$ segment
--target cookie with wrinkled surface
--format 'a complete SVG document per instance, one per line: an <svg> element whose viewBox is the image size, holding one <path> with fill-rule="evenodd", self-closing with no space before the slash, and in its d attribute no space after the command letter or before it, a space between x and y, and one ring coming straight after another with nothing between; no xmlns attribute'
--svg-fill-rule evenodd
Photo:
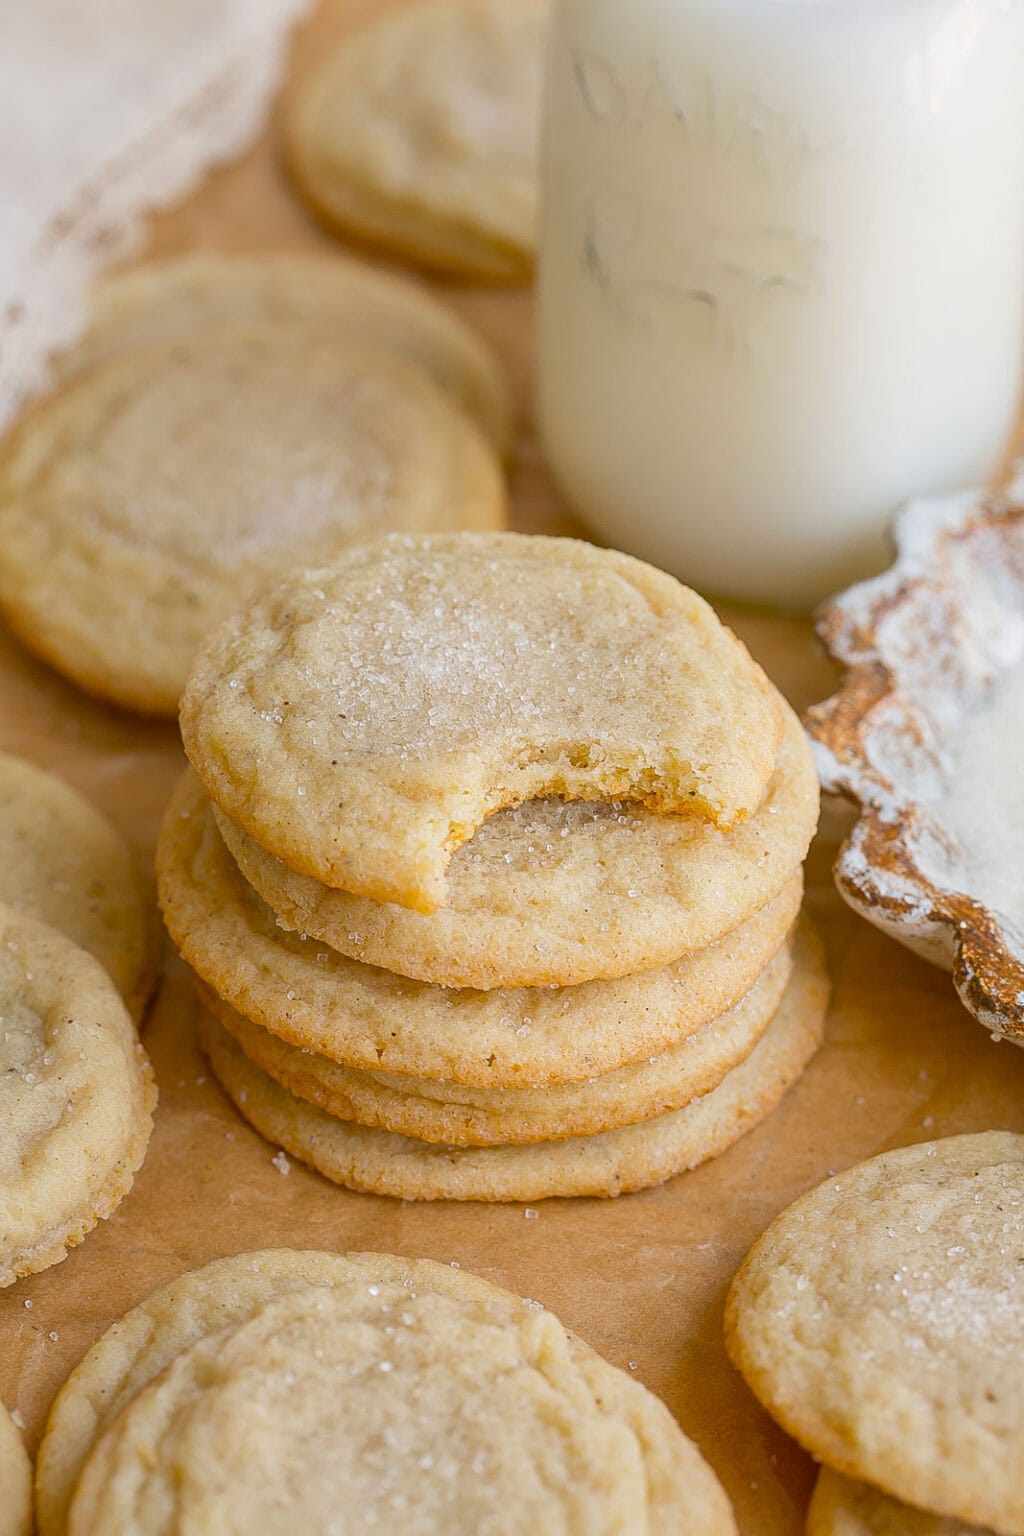
<svg viewBox="0 0 1024 1536"><path fill-rule="evenodd" d="M439 988L346 958L317 941L288 932L242 876L218 832L209 803L191 772L183 776L168 806L156 852L160 898L169 932L193 970L232 1008L300 1051L312 1051L352 1067L492 1088L583 1081L662 1052L733 1007L748 992L783 943L800 907L802 880L797 874L769 906L710 948L685 956L671 965L618 980L561 989L542 987L479 992Z"/></svg>
<svg viewBox="0 0 1024 1536"><path fill-rule="evenodd" d="M609 802L628 798L663 814L685 814L729 829L758 809L773 769L784 723L779 697L759 667L703 600L672 578L627 556L570 539L522 534L393 536L350 550L330 565L291 574L217 629L200 646L182 702L181 725L186 752L214 802L264 848L297 871L334 888L430 913L446 902L449 858L494 812L538 797Z"/></svg>
<svg viewBox="0 0 1024 1536"><path fill-rule="evenodd" d="M0 609L24 643L83 687L117 703L153 713L174 714L200 637L287 565L323 562L359 540L393 529L498 528L505 519L505 491L495 454L476 428L416 367L382 350L287 334L270 327L192 335L110 356L31 409L5 443L0 462Z"/></svg>
<svg viewBox="0 0 1024 1536"><path fill-rule="evenodd" d="M1008 1364L1024 1353L1024 1136L995 1131L949 1138L885 1153L826 1181L782 1213L753 1247L732 1285L725 1313L729 1354L769 1412L814 1455L848 1477L867 1481L903 1502L1012 1536L1024 1531L1024 1388Z"/></svg>
<svg viewBox="0 0 1024 1536"><path fill-rule="evenodd" d="M6 1409L0 1403L0 1536L32 1536L32 1483L30 1462L20 1433Z"/></svg>
<svg viewBox="0 0 1024 1536"><path fill-rule="evenodd" d="M155 1536L189 1526L275 1533L367 1526L442 1536L499 1528L511 1536L556 1528L583 1536L629 1532L729 1536L736 1531L728 1501L710 1469L658 1399L567 1334L555 1317L480 1282L474 1289L450 1280L444 1266L383 1260L376 1281L300 1290L267 1303L252 1317L197 1340L131 1401L93 1447L69 1509L68 1536L119 1536L127 1529Z"/></svg>
<svg viewBox="0 0 1024 1536"><path fill-rule="evenodd" d="M818 822L819 782L804 733L793 712L784 706L785 732L768 790L757 812L727 834L694 817L663 816L628 803L538 800L493 815L453 857L447 871L448 905L429 915L353 896L293 871L219 812L218 828L243 873L288 929L318 938L341 953L406 976L444 986L483 989L576 984L619 977L664 965L715 943L770 903L797 875Z"/></svg>
<svg viewBox="0 0 1024 1536"><path fill-rule="evenodd" d="M39 1536L66 1536L69 1502L91 1449L127 1402L198 1340L226 1326L251 1317L268 1300L310 1287L373 1283L380 1280L383 1256L272 1249L221 1258L168 1282L106 1330L71 1373L54 1399L36 1462L36 1505ZM416 1274L417 1261L393 1261L405 1264L405 1274Z"/></svg>
<svg viewBox="0 0 1024 1536"><path fill-rule="evenodd" d="M96 960L54 930L9 907L0 907L0 1287L59 1262L99 1220L107 1218L128 1192L148 1145L156 1096L149 1064L129 1015L109 976Z"/></svg>
<svg viewBox="0 0 1024 1536"><path fill-rule="evenodd" d="M991 1531L903 1504L865 1483L851 1481L823 1466L818 1476L808 1513L805 1536L992 1536Z"/></svg>
<svg viewBox="0 0 1024 1536"><path fill-rule="evenodd" d="M242 1116L259 1132L330 1179L353 1189L411 1200L532 1201L554 1196L614 1196L657 1184L724 1151L769 1114L800 1075L822 1039L828 989L819 942L809 933L797 953L793 976L777 1014L754 1051L711 1092L676 1112L599 1136L515 1146L472 1148L433 1144L340 1120L289 1094L251 1062L218 1022L207 1013L200 1017L200 1039L214 1073Z"/></svg>
<svg viewBox="0 0 1024 1536"><path fill-rule="evenodd" d="M102 1509L85 1511L85 1501L121 1492L111 1473L133 1472L130 1438L137 1404L157 1413L185 1386L176 1423L203 1417L206 1451L181 1457L175 1483L201 1500L207 1454L216 1445L217 1479L249 1454L235 1442L233 1423L259 1437L264 1426L271 1435L260 1467L247 1468L244 1481L252 1489L282 1464L281 1447L302 1416L314 1413L322 1380L315 1352L323 1346L332 1376L345 1375L346 1387L334 1392L309 1440L319 1446L324 1424L334 1425L332 1459L356 1458L381 1406L391 1413L385 1460L367 1445L336 1495L343 1502L361 1488L364 1508L414 1465L422 1509L450 1496L431 1484L446 1477L452 1446L480 1425L480 1442L472 1449L487 1456L498 1434L507 1452L495 1474L517 1469L529 1490L503 1489L513 1512L539 1496L536 1470L510 1426L540 1434L550 1456L591 1459L595 1447L584 1431L595 1406L604 1405L595 1438L623 1460L599 1473L578 1496L569 1490L567 1517L576 1498L592 1498L618 1475L639 1495L633 1516L649 1521L641 1529L733 1534L728 1503L699 1454L652 1395L604 1362L541 1309L470 1275L435 1263L370 1253L346 1255L269 1250L216 1261L161 1288L103 1335L68 1379L55 1401L38 1459L39 1536L64 1536L69 1506L81 1476L75 1518L93 1532ZM283 1418L269 1412L259 1425L239 1402L225 1417L206 1393L235 1390L221 1345L238 1351L229 1358L236 1366L255 1342L250 1368L260 1377L263 1404L284 1388L291 1393ZM472 1530L490 1494L458 1488L441 1530ZM245 1516L245 1489L225 1507L244 1528L276 1529L273 1492L265 1480L259 1513ZM291 1487L286 1505L293 1530L297 1498L317 1495L318 1479L308 1461L299 1488ZM485 1341L521 1354L512 1379L503 1381ZM463 1427L434 1453L425 1440L443 1431L449 1412L459 1412ZM474 1455L464 1455L449 1469L458 1482L481 1482ZM550 1414L547 1432L531 1416L538 1388ZM538 1344L552 1364L547 1388L536 1377ZM676 1498L681 1489L687 1499L683 1526ZM574 1423L578 1432L562 1448L563 1431ZM470 1381L469 1353L477 1360L477 1384ZM306 1508L304 1529L322 1526ZM456 1341L464 1329L469 1350L462 1356ZM597 1499L586 1512L599 1518L604 1514ZM505 1412L491 1412L495 1392ZM160 1477L159 1457L146 1458ZM204 1381L192 1376L201 1361ZM514 1389L518 1404L503 1404ZM292 1455L309 1454L296 1442Z"/></svg>
<svg viewBox="0 0 1024 1536"><path fill-rule="evenodd" d="M462 1085L345 1067L317 1054L294 1048L239 1014L206 988L201 988L202 999L254 1063L290 1093L327 1111L332 1116L429 1142L455 1146L495 1146L560 1140L600 1134L675 1111L716 1088L730 1071L750 1054L776 1014L793 965L788 944L771 960L762 977L734 1008L656 1056L584 1082L558 1086L476 1089Z"/></svg>
<svg viewBox="0 0 1024 1536"><path fill-rule="evenodd" d="M103 278L93 291L87 333L56 359L57 377L63 379L113 354L154 342L171 342L217 328L271 324L291 331L333 336L338 345L364 344L382 348L416 365L471 416L502 455L508 452L511 440L511 407L508 387L495 357L479 336L423 285L345 255L326 256L282 250L246 254L202 251L155 260Z"/></svg>
<svg viewBox="0 0 1024 1536"><path fill-rule="evenodd" d="M525 281L531 273L536 242L541 76L547 6L534 0L436 0L397 9L344 37L296 92L286 125L289 165L298 189L329 223L428 265L470 277L501 281Z"/></svg>
<svg viewBox="0 0 1024 1536"><path fill-rule="evenodd" d="M139 1018L154 984L158 955L155 915L150 914L131 853L114 829L94 807L62 780L19 758L0 754L0 900L51 926L91 954L106 968L135 1018Z"/></svg>

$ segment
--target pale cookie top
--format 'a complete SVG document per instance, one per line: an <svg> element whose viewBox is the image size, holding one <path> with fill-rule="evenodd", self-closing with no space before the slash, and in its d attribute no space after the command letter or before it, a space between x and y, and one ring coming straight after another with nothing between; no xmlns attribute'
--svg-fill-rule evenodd
<svg viewBox="0 0 1024 1536"><path fill-rule="evenodd" d="M0 1403L0 1536L32 1536L32 1490L31 1467L20 1433L6 1409Z"/></svg>
<svg viewBox="0 0 1024 1536"><path fill-rule="evenodd" d="M0 603L16 630L36 651L88 688L134 708L173 713L197 644L204 633L288 564L314 564L334 557L349 544L387 530L501 526L505 493L495 457L475 427L417 368L385 352L285 335L274 327L191 336L108 358L29 412L6 445L0 464Z"/></svg>
<svg viewBox="0 0 1024 1536"><path fill-rule="evenodd" d="M991 1532L980 1527L911 1507L894 1499L865 1483L849 1480L823 1466L817 1480L808 1513L805 1536L992 1536Z"/></svg>
<svg viewBox="0 0 1024 1536"><path fill-rule="evenodd" d="M227 1339L235 1325L259 1316L265 1305L282 1296L296 1296L307 1304L314 1287L337 1291L363 1310L369 1344L376 1340L384 1353L384 1313L412 1298L442 1296L464 1307L467 1318L507 1325L514 1334L546 1314L473 1275L424 1260L403 1260L379 1253L318 1253L278 1249L226 1258L169 1282L104 1333L58 1392L38 1458L37 1492L39 1536L61 1536L78 1476L95 1443L112 1424L118 1434L119 1414L150 1383L193 1346L209 1336ZM694 1525L694 1531L733 1531L728 1509L713 1477L657 1400L572 1338L567 1341L572 1366L585 1376L598 1371L606 1384L609 1416L645 1429L652 1488L672 1487L672 1473L685 1470L695 1507L702 1486L711 1511L726 1508L725 1524ZM376 1358L367 1384L388 1388ZM410 1431L411 1417L402 1412L395 1427ZM402 1360L395 1365L402 1380Z"/></svg>
<svg viewBox="0 0 1024 1536"><path fill-rule="evenodd" d="M18 1275L57 1261L69 1236L93 1225L124 1162L149 1135L151 1097L148 1067L130 1018L109 977L97 961L55 931L9 907L0 907L0 1180L0 1285L10 1284Z"/></svg>
<svg viewBox="0 0 1024 1536"><path fill-rule="evenodd" d="M713 943L772 901L798 872L816 826L819 802L817 777L802 727L787 705L784 738L766 796L756 813L727 834L694 817L664 816L633 805L539 800L493 815L455 855L449 868L449 905L429 915L337 891L292 870L217 812L218 827L243 872L288 928L319 938L339 952L418 979L455 987L569 986L594 979L622 977L670 962Z"/></svg>
<svg viewBox="0 0 1024 1536"><path fill-rule="evenodd" d="M399 9L346 36L297 92L288 125L291 163L301 187L326 214L427 261L509 277L528 275L536 241L541 80L547 6L536 0L436 0Z"/></svg>
<svg viewBox="0 0 1024 1536"><path fill-rule="evenodd" d="M663 967L616 980L569 988L447 989L415 981L343 956L319 942L284 930L266 904L241 875L218 832L209 803L191 772L186 774L170 800L156 851L160 897L169 934L197 974L232 1006L301 1050L318 1052L349 1065L488 1087L583 1080L648 1057L696 1031L739 1001L778 951L799 909L803 883L797 875L768 908L716 945Z"/></svg>
<svg viewBox="0 0 1024 1536"><path fill-rule="evenodd" d="M122 1407L93 1445L71 1504L69 1532L175 1531L184 1523L268 1534L364 1524L421 1535L464 1532L607 1531L731 1536L735 1529L727 1501L709 1468L657 1399L573 1338L543 1309L439 1265L372 1255L295 1255L296 1268L320 1259L335 1272L258 1303L243 1275L244 1306L229 1294L189 1326L193 1337L126 1402L122 1369L116 1384ZM182 1301L189 1283L201 1304L200 1274L179 1283Z"/></svg>
<svg viewBox="0 0 1024 1536"><path fill-rule="evenodd" d="M103 964L136 1017L141 1011L152 982L155 963L155 915L150 919L130 852L113 828L85 799L57 777L15 757L0 755L0 900L53 926Z"/></svg>
<svg viewBox="0 0 1024 1536"><path fill-rule="evenodd" d="M229 326L265 324L335 336L340 345L369 344L402 356L425 372L472 417L502 454L508 450L511 436L509 388L496 359L479 335L422 284L348 256L282 251L239 254L204 251L151 261L103 279L94 290L87 333L56 361L57 376L63 378L114 353L157 341L172 341Z"/></svg>
<svg viewBox="0 0 1024 1536"><path fill-rule="evenodd" d="M186 750L215 803L264 847L294 869L335 888L429 913L446 903L448 860L494 811L538 797L608 801L631 799L663 813L686 813L728 828L758 808L772 772L783 725L777 694L743 647L703 600L667 575L629 557L575 540L508 534L393 536L347 552L329 567L293 573L204 640L183 697L181 723Z"/></svg>
<svg viewBox="0 0 1024 1536"><path fill-rule="evenodd" d="M848 1476L871 1482L902 1501L1003 1532L1024 1530L1024 1389L1020 1372L1008 1366L1024 1353L1024 1136L992 1132L954 1137L881 1155L819 1186L783 1213L755 1245L733 1283L726 1310L727 1340L732 1357L766 1407L811 1452Z"/></svg>

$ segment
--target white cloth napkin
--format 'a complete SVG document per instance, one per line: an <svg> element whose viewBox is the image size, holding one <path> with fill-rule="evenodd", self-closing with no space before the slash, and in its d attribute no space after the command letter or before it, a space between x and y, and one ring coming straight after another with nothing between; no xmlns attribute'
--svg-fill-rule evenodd
<svg viewBox="0 0 1024 1536"><path fill-rule="evenodd" d="M0 0L0 425L46 380L46 356L80 332L90 280L102 266L125 257L141 237L145 212L180 198L211 165L236 155L256 136L281 69L288 31L309 0Z"/></svg>

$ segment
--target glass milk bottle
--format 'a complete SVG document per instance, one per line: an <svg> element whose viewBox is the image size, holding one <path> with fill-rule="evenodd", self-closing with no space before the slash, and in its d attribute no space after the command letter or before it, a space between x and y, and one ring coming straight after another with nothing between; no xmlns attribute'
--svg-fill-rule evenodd
<svg viewBox="0 0 1024 1536"><path fill-rule="evenodd" d="M596 534L706 590L798 607L887 562L884 528L897 504L907 497L985 481L1011 437L1024 370L1024 0L554 0L548 59L541 269L540 416L549 459L561 487Z"/></svg>

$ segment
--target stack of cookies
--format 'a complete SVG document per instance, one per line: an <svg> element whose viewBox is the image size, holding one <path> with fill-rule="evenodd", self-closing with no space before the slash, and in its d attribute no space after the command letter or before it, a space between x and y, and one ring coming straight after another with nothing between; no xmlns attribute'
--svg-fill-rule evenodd
<svg viewBox="0 0 1024 1536"><path fill-rule="evenodd" d="M817 940L798 920L802 862L817 820L817 781L799 722L748 655L699 597L646 564L574 541L501 534L393 536L286 579L206 639L185 693L181 726L192 769L173 797L157 857L161 900L170 933L197 974L208 1009L201 1035L215 1073L243 1115L271 1140L343 1185L402 1197L533 1200L552 1195L611 1195L656 1183L723 1150L777 1105L820 1041L827 990Z"/></svg>

